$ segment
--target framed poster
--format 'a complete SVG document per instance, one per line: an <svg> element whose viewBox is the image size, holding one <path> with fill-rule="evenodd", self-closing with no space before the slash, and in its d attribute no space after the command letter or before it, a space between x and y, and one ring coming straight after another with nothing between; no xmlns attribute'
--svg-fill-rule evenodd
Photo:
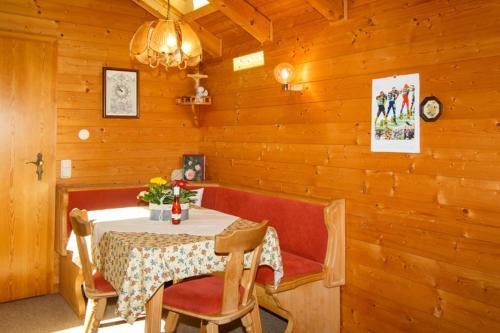
<svg viewBox="0 0 500 333"><path fill-rule="evenodd" d="M201 181L205 180L205 155L198 154L192 155L185 154L183 157L183 176L185 180L192 181Z"/></svg>
<svg viewBox="0 0 500 333"><path fill-rule="evenodd" d="M419 95L420 91L419 80L419 74L409 74L375 79L372 82L371 145L371 151L376 152L395 152L420 153L420 132Z"/></svg>
<svg viewBox="0 0 500 333"><path fill-rule="evenodd" d="M138 70L103 67L103 117L106 118L112 117L117 118L139 118L139 97L138 90L139 74Z"/></svg>

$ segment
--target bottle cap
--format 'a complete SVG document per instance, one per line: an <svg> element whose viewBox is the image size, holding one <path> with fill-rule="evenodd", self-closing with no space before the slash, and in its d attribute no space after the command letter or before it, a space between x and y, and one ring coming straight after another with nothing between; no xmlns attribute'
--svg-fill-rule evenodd
<svg viewBox="0 0 500 333"><path fill-rule="evenodd" d="M173 188L174 192L173 190L175 196L180 195L180 187L178 186L174 186Z"/></svg>

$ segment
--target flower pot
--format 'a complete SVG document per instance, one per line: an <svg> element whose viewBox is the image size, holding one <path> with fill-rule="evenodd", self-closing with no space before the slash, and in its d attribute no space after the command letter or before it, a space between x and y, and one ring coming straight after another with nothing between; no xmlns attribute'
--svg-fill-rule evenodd
<svg viewBox="0 0 500 333"><path fill-rule="evenodd" d="M149 203L150 215L150 220L155 221L171 221L171 216L172 204L161 204L163 205ZM181 220L187 220L189 217L189 203L182 203L181 206Z"/></svg>

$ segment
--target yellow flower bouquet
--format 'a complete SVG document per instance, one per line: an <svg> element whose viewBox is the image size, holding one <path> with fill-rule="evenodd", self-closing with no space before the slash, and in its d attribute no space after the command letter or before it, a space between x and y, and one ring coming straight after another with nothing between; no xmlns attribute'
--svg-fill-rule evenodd
<svg viewBox="0 0 500 333"><path fill-rule="evenodd" d="M150 213L150 220L161 220L166 221L170 220L171 209L171 205L174 199L173 188L174 185L180 187L180 200L182 212L182 220L188 219L189 209L189 203L193 200L197 193L186 188L187 183L183 181L177 181L169 184L168 181L161 177L156 177L151 179L147 185L148 189L149 190L140 192L137 197L139 199L149 203Z"/></svg>
<svg viewBox="0 0 500 333"><path fill-rule="evenodd" d="M194 196L196 196L196 192L190 190L184 187L188 184L185 182L179 181L172 183L168 183L164 178L160 177L156 177L151 179L147 185L149 190L140 192L137 198L149 203L161 205L162 204L171 204L174 198L173 191L173 186L176 185L180 187L180 203L188 203L194 200Z"/></svg>

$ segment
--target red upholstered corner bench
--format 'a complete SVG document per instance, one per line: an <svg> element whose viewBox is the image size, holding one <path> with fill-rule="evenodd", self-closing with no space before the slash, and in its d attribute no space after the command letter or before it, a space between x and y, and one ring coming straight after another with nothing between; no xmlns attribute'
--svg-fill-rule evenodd
<svg viewBox="0 0 500 333"><path fill-rule="evenodd" d="M273 283L274 274L271 268L263 266L258 269L256 280L259 305L287 319L288 324L285 332L304 333L331 333L340 332L340 288L345 282L345 201L341 199L326 202L295 196L224 185L204 187L202 206L220 211L254 221L269 220L269 225L275 228L278 233L284 268L284 275L278 288L274 288Z"/></svg>
<svg viewBox="0 0 500 333"><path fill-rule="evenodd" d="M343 198L329 202L282 194L226 185L204 184L193 188L204 187L202 207L214 209L254 221L269 220L269 224L277 230L279 238L284 268L284 275L278 288L273 287L273 271L267 267L260 267L257 274L257 292L259 305L283 317L288 320L287 333L316 332L340 332L340 286L344 284L345 276L345 203ZM78 269L71 261L71 257L66 255L65 248L68 234L67 214L72 208L91 209L114 208L141 204L135 197L143 187L116 185L111 187L58 187L57 224L56 239L60 245L57 250L61 254L60 291L76 312L82 317L85 311Z"/></svg>

